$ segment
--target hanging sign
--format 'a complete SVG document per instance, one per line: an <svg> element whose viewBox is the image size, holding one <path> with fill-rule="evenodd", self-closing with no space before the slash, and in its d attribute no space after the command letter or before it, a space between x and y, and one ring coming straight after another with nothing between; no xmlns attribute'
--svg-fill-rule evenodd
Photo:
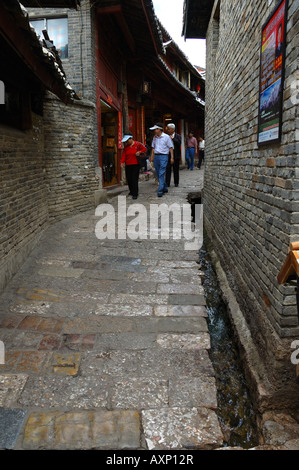
<svg viewBox="0 0 299 470"><path fill-rule="evenodd" d="M122 149L122 115L120 111L118 113L118 149Z"/></svg>

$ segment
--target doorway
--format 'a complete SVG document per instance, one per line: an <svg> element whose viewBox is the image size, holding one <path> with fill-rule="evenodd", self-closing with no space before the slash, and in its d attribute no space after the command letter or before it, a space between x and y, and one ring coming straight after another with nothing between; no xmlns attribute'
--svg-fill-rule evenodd
<svg viewBox="0 0 299 470"><path fill-rule="evenodd" d="M118 183L118 112L101 99L101 132L102 154L103 187L107 187L115 185Z"/></svg>

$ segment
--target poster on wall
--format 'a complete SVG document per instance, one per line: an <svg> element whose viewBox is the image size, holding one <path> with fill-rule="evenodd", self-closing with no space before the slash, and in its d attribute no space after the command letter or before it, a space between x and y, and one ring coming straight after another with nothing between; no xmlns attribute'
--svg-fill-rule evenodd
<svg viewBox="0 0 299 470"><path fill-rule="evenodd" d="M261 59L260 72L259 118L258 131L258 144L261 145L272 143L280 142L281 138L283 93L285 60L287 15L288 5L288 0L281 0L272 14L262 29Z"/></svg>

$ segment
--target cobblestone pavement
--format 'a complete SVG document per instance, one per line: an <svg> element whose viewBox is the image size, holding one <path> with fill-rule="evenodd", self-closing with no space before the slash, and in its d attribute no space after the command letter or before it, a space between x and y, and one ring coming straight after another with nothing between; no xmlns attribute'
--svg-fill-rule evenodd
<svg viewBox="0 0 299 470"><path fill-rule="evenodd" d="M214 372L208 353L210 340L207 328L205 302L197 251L184 251L184 240L98 240L95 235L95 226L99 219L92 210L55 224L45 231L31 256L1 296L0 317L0 339L5 343L6 353L5 365L0 366L0 448L35 449L209 449L221 447L223 439L216 414L217 405ZM200 190L204 172L183 170L179 188L170 187L169 193L159 200L156 194L157 187L153 180L141 183L139 202L148 208L151 203L173 203L186 204L188 193ZM114 197L110 201L117 210L118 198ZM128 206L136 202L127 197Z"/></svg>

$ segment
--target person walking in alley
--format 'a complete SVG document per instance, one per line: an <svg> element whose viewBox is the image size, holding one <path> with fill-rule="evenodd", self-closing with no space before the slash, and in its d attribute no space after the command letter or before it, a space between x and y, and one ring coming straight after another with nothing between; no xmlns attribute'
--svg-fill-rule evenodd
<svg viewBox="0 0 299 470"><path fill-rule="evenodd" d="M125 145L122 155L121 162L121 167L124 168L125 166L126 177L129 188L129 196L130 194L135 201L138 197L139 190L138 186L140 167L139 159L140 155L145 153L147 150L145 146L139 142L135 141L134 140L132 135L125 135L122 141Z"/></svg>
<svg viewBox="0 0 299 470"><path fill-rule="evenodd" d="M175 124L171 123L167 125L167 131L174 144L174 162L175 163L171 164L171 156L169 155L168 163L166 173L166 183L168 187L170 186L172 169L173 167L174 179L174 183L177 188L179 184L179 168L181 156L181 136L175 132Z"/></svg>
<svg viewBox="0 0 299 470"><path fill-rule="evenodd" d="M203 161L204 159L205 141L202 137L199 137L199 156L198 167L200 170Z"/></svg>
<svg viewBox="0 0 299 470"><path fill-rule="evenodd" d="M159 123L149 129L154 131L155 134L152 142L152 146L151 161L154 161L154 164L158 179L159 183L158 192L158 197L162 197L164 193L168 193L168 188L166 180L166 170L170 153L170 163L174 165L174 145L172 140L169 135L163 132L163 123Z"/></svg>
<svg viewBox="0 0 299 470"><path fill-rule="evenodd" d="M188 170L189 168L192 172L194 168L194 163L195 155L197 155L198 142L194 135L194 131L190 131L186 142L186 148L187 146L186 155L186 159L188 168Z"/></svg>

